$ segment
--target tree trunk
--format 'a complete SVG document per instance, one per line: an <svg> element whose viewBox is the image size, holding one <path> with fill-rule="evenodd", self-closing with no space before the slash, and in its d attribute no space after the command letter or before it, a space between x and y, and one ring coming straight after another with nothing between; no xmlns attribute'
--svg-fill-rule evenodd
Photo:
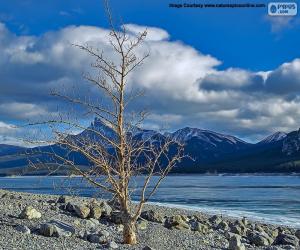
<svg viewBox="0 0 300 250"><path fill-rule="evenodd" d="M131 221L127 221L129 222L125 222L124 224L123 239L125 244L129 244L132 245L137 244L136 229L136 227L135 222Z"/></svg>

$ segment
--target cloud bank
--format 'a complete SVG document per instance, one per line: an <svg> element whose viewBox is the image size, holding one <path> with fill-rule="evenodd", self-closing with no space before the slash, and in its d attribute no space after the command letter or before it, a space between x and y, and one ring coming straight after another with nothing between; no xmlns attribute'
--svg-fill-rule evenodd
<svg viewBox="0 0 300 250"><path fill-rule="evenodd" d="M221 60L211 55L207 55L180 41L172 41L167 31L154 27L146 27L133 24L124 25L132 35L140 32L147 28L148 36L144 45L136 53L141 55L146 51L151 52L148 60L130 76L130 86L135 89L146 89L146 97L139 100L131 109L137 109L143 106L152 111L147 126L156 128L167 122L174 129L185 126L194 126L234 134L241 137L255 140L275 131L290 131L297 128L300 117L300 59L295 59L267 72L252 72L246 69L236 68L230 68L223 70L217 69L221 64ZM82 79L81 72L89 70L90 58L71 44L83 44L87 43L103 50L108 58L115 60L116 56L109 45L108 38L109 30L90 26L70 26L57 31L51 31L39 36L18 36L9 31L4 24L0 23L0 49L2 53L0 60L0 133L9 135L11 129L4 124L13 124L43 116L55 115L57 111L57 106L64 107L64 104L49 94L52 89L62 89L67 92L73 91L74 85L84 88L83 95L94 94L93 87L89 87Z"/></svg>

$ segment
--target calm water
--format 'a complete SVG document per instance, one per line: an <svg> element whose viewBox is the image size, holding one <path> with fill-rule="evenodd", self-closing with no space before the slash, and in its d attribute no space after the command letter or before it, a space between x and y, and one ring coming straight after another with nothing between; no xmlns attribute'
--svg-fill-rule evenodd
<svg viewBox="0 0 300 250"><path fill-rule="evenodd" d="M152 202L168 204L170 206L176 206L205 211L209 213L218 213L231 216L244 216L258 220L278 224L284 224L300 228L300 176L214 176L192 175L183 175L181 176L171 176L167 177L156 194L153 197ZM108 197L104 194L97 194L95 190L89 187L78 178L74 178L71 180L61 177L17 177L15 178L0 178L0 188L37 193L56 194L70 193L70 190L80 190L79 194L85 196L94 196L98 195ZM138 187L141 185L143 176L135 179L132 185ZM137 193L132 196L136 199L138 194Z"/></svg>

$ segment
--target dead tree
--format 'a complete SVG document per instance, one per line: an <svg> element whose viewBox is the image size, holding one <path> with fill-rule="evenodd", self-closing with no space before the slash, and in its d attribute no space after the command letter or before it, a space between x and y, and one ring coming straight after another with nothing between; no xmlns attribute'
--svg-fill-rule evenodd
<svg viewBox="0 0 300 250"><path fill-rule="evenodd" d="M86 53L93 59L92 68L97 70L97 75L84 74L85 80L95 86L101 95L106 97L104 104L96 103L88 98L80 98L53 91L53 95L66 101L73 105L78 105L92 115L105 124L114 132L112 137L92 126L86 128L77 123L66 120L62 118L44 122L49 125L56 124L68 125L85 131L86 136L73 136L60 129L53 129L55 136L53 143L71 153L78 153L85 157L89 163L88 171L81 169L71 157L63 156L52 152L59 165L67 166L81 176L91 185L111 193L118 199L123 220L124 230L124 244L137 244L136 227L136 222L140 215L144 205L156 191L163 180L174 166L183 156L183 146L167 137L153 139L151 136L142 140L136 140L134 136L145 119L145 111L131 116L128 106L134 99L142 95L139 91L134 93L129 91L127 84L128 75L142 64L149 55L149 52L140 57L137 56L136 49L140 47L147 35L146 31L135 36L128 33L124 25L115 30L108 7L107 9L111 28L109 41L118 61L107 59L104 52L87 44L75 44L74 46ZM131 198L132 189L130 184L133 177L142 175L144 179L141 189L134 191L139 193L139 200L133 204ZM171 153L169 147L173 148Z"/></svg>

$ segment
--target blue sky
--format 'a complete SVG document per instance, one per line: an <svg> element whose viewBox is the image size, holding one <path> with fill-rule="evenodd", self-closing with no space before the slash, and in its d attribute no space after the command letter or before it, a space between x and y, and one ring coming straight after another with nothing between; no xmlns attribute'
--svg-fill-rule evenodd
<svg viewBox="0 0 300 250"><path fill-rule="evenodd" d="M250 141L255 141L275 131L290 131L298 128L300 101L299 93L300 87L300 49L300 24L299 17L268 17L267 8L223 9L177 9L168 7L168 3L182 3L178 0L163 1L159 0L145 1L131 0L123 1L111 0L111 6L115 19L122 17L123 23L133 25L129 27L130 33L148 27L149 33L157 38L147 41L148 47L153 50L153 57L140 73L133 76L133 80L149 90L149 99L143 103L154 111L148 126L157 129L162 118L170 123L173 130L183 126L199 127L236 135ZM67 66L62 61L80 61L84 59L68 47L67 43L73 39L80 42L93 33L101 35L108 27L101 0L44 0L0 1L0 47L5 53L0 72L0 135L0 142L12 142L17 133L12 133L10 128L11 124L18 124L42 114L53 113L57 104L44 93L41 86L54 86L80 81L80 77L76 73L81 67L74 62ZM160 74L161 78L155 78L155 82L148 78L142 83L143 79L139 75L157 74L157 70L151 60L156 61L169 68ZM166 74L173 71L178 73L177 78L172 79ZM152 95L160 99L160 102L151 102ZM268 1L258 1L267 5ZM179 75L177 68L183 69ZM56 50L60 45L63 50Z"/></svg>
<svg viewBox="0 0 300 250"><path fill-rule="evenodd" d="M160 27L168 31L172 40L181 40L207 54L212 54L223 62L221 67L239 67L254 70L270 70L289 60L299 57L300 52L297 48L300 43L300 25L296 25L292 22L276 32L272 32L272 22L267 19L267 8L241 9L177 9L168 7L168 3L179 3L184 1L159 0L147 1L132 0L122 1L115 0L110 3L116 18L122 17L124 23L134 23L139 25ZM89 25L107 27L107 21L103 11L103 5L101 0L46 0L42 1L32 0L0 1L1 18L14 33L21 34L39 35L50 30L56 30L71 25ZM258 1L267 5L269 1Z"/></svg>

